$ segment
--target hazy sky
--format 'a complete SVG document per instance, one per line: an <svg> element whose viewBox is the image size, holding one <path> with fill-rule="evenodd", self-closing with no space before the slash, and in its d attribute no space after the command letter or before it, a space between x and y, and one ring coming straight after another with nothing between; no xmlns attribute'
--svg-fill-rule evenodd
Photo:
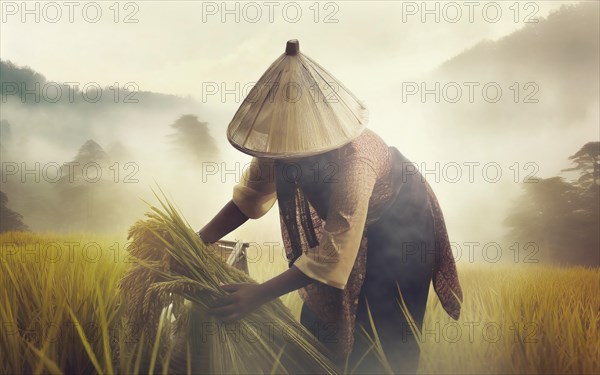
<svg viewBox="0 0 600 375"><path fill-rule="evenodd" d="M426 2L397 1L285 2L232 2L158 1L119 2L117 8L114 1L76 2L72 9L59 2L57 7L38 2L26 2L27 14L21 2L2 1L2 20L0 38L0 57L31 67L52 81L85 83L94 82L104 85L135 83L140 90L191 96L207 104L200 115L218 130L217 138L223 136L228 122L243 99L245 91L284 50L286 40L299 38L302 51L320 63L364 101L370 109L370 126L392 136L396 135L393 110L399 97L393 96L404 81L415 79L432 71L446 60L485 39L496 40L520 28L571 1L524 1L515 6L513 1L476 2ZM215 87L219 91L212 93L208 90Z"/></svg>
<svg viewBox="0 0 600 375"><path fill-rule="evenodd" d="M42 2L29 2L25 5L32 13L25 13L21 2L2 1L2 14L0 53L2 58L30 66L54 81L98 82L107 85L116 82L137 82L140 89L202 98L202 82L224 82L232 87L237 80L243 84L254 81L283 50L286 40L294 38L300 39L301 50L318 61L355 91L368 100L380 86L398 78L415 75L433 69L445 60L484 39L496 39L524 26L527 15L544 16L568 1L523 2L515 8L512 1L478 2L472 8L459 1L457 7L441 2L428 2L427 9L434 10L433 14L426 14L421 2L377 1L301 2L230 2L223 6L221 2L169 1L120 2L116 8L113 1L79 2L72 9L57 1L58 8ZM138 23L125 23L126 15L132 15L130 20ZM496 17L498 5L503 13ZM273 22L268 18L271 8ZM234 10L230 15L225 9ZM98 9L103 13L96 17Z"/></svg>

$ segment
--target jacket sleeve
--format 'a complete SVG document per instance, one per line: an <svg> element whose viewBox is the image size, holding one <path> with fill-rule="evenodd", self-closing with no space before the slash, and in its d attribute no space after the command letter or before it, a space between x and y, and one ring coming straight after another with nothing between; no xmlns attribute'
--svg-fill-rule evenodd
<svg viewBox="0 0 600 375"><path fill-rule="evenodd" d="M348 280L356 259L364 230L368 211L369 201L378 175L368 160L358 159L339 167L339 171L333 181L332 194L326 221L317 247L311 248L297 259L294 265L311 278L336 288L343 289Z"/></svg>
<svg viewBox="0 0 600 375"><path fill-rule="evenodd" d="M239 183L234 186L232 199L234 203L248 218L255 219L259 218L266 214L272 207L277 199L276 195L275 178L273 163L267 159L253 157L250 163L244 170Z"/></svg>

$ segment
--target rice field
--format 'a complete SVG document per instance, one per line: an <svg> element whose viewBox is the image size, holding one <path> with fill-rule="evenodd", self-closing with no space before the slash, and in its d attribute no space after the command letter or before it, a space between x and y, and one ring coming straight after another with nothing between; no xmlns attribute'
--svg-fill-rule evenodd
<svg viewBox="0 0 600 375"><path fill-rule="evenodd" d="M12 232L0 234L0 374L35 373L166 373L166 367L161 365L156 347L128 337L122 323L123 303L117 284L131 263L124 239L85 234L60 235ZM518 266L458 264L465 299L460 320L455 322L444 313L434 293L430 293L429 305L420 339L422 353L419 374L483 374L600 374L600 270L585 268L561 268L539 265ZM250 263L250 274L259 282L285 269L285 261L279 258ZM298 317L301 302L293 292L281 299Z"/></svg>

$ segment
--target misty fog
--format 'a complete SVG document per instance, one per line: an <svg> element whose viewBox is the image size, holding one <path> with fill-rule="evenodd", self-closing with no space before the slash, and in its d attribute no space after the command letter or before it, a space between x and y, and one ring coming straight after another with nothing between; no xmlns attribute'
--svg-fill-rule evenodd
<svg viewBox="0 0 600 375"><path fill-rule="evenodd" d="M560 176L570 179L578 177L560 171L571 166L568 157L576 153L585 143L598 140L599 110L599 63L598 2L584 2L565 7L545 5L538 23L456 24L456 34L448 37L453 43L444 44L440 27L406 23L393 30L373 29L360 36L319 25L325 39L297 25L228 24L229 34L222 32L221 46L186 44L184 35L174 39L175 47L204 49L202 60L221 62L224 68L208 67L200 77L191 58L164 62L164 71L153 65L148 68L149 81L127 64L133 80L121 79L118 91L107 87L113 84L107 66L90 64L90 69L75 68L69 77L71 60L62 64L28 61L10 45L2 48L2 191L8 195L8 207L21 214L26 225L33 231L97 231L124 236L128 227L146 211L145 201L156 203L150 188L161 186L195 229L200 229L230 199L233 187L250 157L234 149L226 140L225 129L243 97L213 95L207 100L201 82L226 83L228 88L254 81L283 50L286 39L299 38L302 51L319 62L367 104L370 112L369 127L408 157L427 178L438 197L446 219L451 241L466 252L465 242L498 243L508 252L507 227L503 224L526 179ZM77 91L73 102L64 96L58 103L31 100L31 95L24 104L19 96L7 94L6 82L18 82L24 76L30 76L31 82L99 82L103 96L97 103L86 102ZM89 139L88 148L102 155L102 181L88 182L75 171L77 181L63 185L54 179L54 166L86 158L79 152ZM278 211L276 206L262 219L249 222L227 238L263 243L280 240ZM356 19L365 3L348 5L347 19ZM383 19L400 10L394 6L384 13L385 2L375 4ZM184 116L195 125L190 128L172 126ZM123 86L128 81L140 82L138 89ZM340 21L339 28L352 28L352 22ZM494 103L496 88L500 87L503 95ZM154 16L163 5L157 4L148 16ZM469 102L469 89L473 87L473 103ZM482 259L480 245L474 258ZM42 33L42 26L36 24L34 32ZM487 97L481 89L488 83ZM131 102L123 101L132 91ZM255 34L243 34L254 27Z"/></svg>

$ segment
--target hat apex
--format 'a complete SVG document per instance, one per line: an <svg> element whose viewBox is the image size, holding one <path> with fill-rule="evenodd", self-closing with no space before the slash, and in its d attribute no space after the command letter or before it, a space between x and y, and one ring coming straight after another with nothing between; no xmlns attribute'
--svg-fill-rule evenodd
<svg viewBox="0 0 600 375"><path fill-rule="evenodd" d="M288 55L292 56L293 55L297 55L299 52L299 41L296 39L292 39L287 42L286 47L285 54Z"/></svg>

